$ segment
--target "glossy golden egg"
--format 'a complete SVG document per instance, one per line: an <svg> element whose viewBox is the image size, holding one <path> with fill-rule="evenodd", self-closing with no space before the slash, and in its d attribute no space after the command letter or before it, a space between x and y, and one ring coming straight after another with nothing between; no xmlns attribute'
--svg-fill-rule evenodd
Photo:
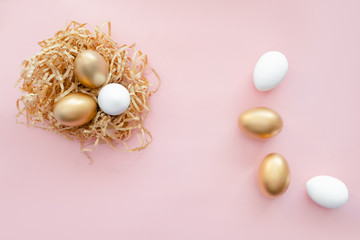
<svg viewBox="0 0 360 240"><path fill-rule="evenodd" d="M258 174L258 182L261 190L266 196L271 197L278 197L282 195L287 189L289 185L290 181L290 172L288 164L285 158L281 155L277 153L271 153L266 156L263 160L260 166Z"/></svg>
<svg viewBox="0 0 360 240"><path fill-rule="evenodd" d="M109 68L108 64L102 55L95 51L91 50L85 50L78 54L75 60L74 65L74 69L75 77L84 85L90 88L96 88L102 86L106 81L108 76Z"/></svg>
<svg viewBox="0 0 360 240"><path fill-rule="evenodd" d="M91 121L96 114L97 110L97 104L95 100L91 96L81 93L71 93L59 100L54 106L54 114L57 121L64 125L69 126L74 126L74 127L83 125Z"/></svg>
<svg viewBox="0 0 360 240"><path fill-rule="evenodd" d="M271 109L263 107L258 107L256 108L248 109L241 114L238 120L238 124L240 129L245 133L250 136L258 138L269 138L275 136L281 132L283 126L283 122L281 117L278 113Z"/></svg>

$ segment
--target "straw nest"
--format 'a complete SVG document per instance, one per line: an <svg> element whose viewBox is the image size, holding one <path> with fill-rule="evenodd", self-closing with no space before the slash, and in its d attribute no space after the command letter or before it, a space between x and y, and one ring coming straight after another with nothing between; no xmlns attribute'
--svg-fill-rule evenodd
<svg viewBox="0 0 360 240"><path fill-rule="evenodd" d="M148 66L147 56L135 49L133 45L129 46L125 45L119 46L111 37L111 26L108 22L109 34L104 33L99 26L91 31L83 24L72 22L56 33L54 37L40 42L41 51L23 62L21 76L17 83L23 94L17 101L18 112L17 117L18 121L21 116L25 116L26 120L23 124L39 127L58 134L81 143L81 151L86 153L95 149L99 143L105 142L114 149L118 150L125 149L129 151L134 151L146 148L152 141L151 133L143 125L150 108L149 97L158 90L151 91L151 85L145 75L152 72L159 79L155 71ZM71 127L60 124L54 117L53 108L54 104L69 93L77 92L91 95L96 102L100 88L90 89L79 83L74 74L74 61L78 53L88 49L95 50L103 56L109 65L109 73L106 83L120 83L128 89L131 99L129 108L123 113L117 116L111 116L98 109L97 113L90 123L77 127ZM129 147L126 143L136 132L138 143L135 147Z"/></svg>

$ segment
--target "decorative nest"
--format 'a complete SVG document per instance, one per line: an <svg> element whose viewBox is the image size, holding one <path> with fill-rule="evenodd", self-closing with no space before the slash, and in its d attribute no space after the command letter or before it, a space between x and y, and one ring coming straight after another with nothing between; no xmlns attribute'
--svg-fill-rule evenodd
<svg viewBox="0 0 360 240"><path fill-rule="evenodd" d="M99 143L104 142L116 150L125 149L129 151L143 150L152 142L152 137L148 129L144 128L144 122L150 109L149 100L150 96L157 91L160 84L160 78L153 69L148 66L147 56L134 49L134 45L129 46L125 45L119 46L111 37L111 26L108 22L109 34L104 33L99 26L92 32L82 24L72 21L66 28L59 31L51 38L40 42L41 51L23 62L21 76L17 83L23 94L17 101L17 107L19 111L16 117L25 116L27 121L23 124L42 128L80 142L82 152L86 153L95 149ZM74 92L85 93L93 97L96 102L100 88L91 89L81 84L74 76L74 60L79 52L90 49L96 51L102 55L109 64L109 72L106 83L120 83L128 89L131 99L129 108L123 113L117 116L111 116L105 113L99 108L94 118L87 124L77 127L71 127L60 124L55 118L53 111L53 107L56 102L68 94ZM151 70L159 81L158 88L152 92L148 79L143 75ZM137 133L138 143L136 147L131 148L125 143L133 134ZM118 146L119 142L124 145Z"/></svg>

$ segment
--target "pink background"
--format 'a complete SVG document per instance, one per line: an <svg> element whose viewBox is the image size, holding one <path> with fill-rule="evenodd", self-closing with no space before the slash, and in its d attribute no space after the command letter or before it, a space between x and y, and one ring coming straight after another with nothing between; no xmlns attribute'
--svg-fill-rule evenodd
<svg viewBox="0 0 360 240"><path fill-rule="evenodd" d="M360 239L360 125L360 24L360 1L338 1L288 0L266 1L112 1L65 1L0 1L0 59L2 86L0 120L1 125L0 146L0 240L26 239L46 240L83 239L167 240L232 239ZM163 81L161 89L151 100L152 109L146 124L153 134L154 141L148 149L134 153L115 152L106 146L100 146L93 155L93 166L79 151L79 144L35 128L15 124L15 102L21 93L13 86L19 75L21 61L39 51L37 42L53 35L68 20L88 22L92 28L108 20L112 22L114 39L121 43L137 43L138 48L148 54L151 65L157 70ZM279 152L287 158L292 172L291 184L285 195L277 199L268 199L261 194L257 186L257 169L263 157L270 152ZM237 117L245 109L257 106L268 106L279 112L284 120L284 129L278 137L263 141L251 139L241 133L237 126ZM329 210L319 207L308 198L305 191L305 181L321 173L337 177L347 184L350 194L349 202L339 210ZM288 57L289 71L283 83L273 91L266 93L257 92L252 83L252 70L258 58L268 50L280 50Z"/></svg>

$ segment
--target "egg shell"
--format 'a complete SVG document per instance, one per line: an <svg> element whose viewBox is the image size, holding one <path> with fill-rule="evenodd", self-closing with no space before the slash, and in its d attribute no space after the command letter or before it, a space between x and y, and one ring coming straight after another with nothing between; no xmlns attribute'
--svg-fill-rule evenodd
<svg viewBox="0 0 360 240"><path fill-rule="evenodd" d="M290 170L287 162L285 158L281 154L277 153L270 153L264 158L259 168L258 175L258 180L259 186L264 195L272 198L281 196L288 188L290 181Z"/></svg>
<svg viewBox="0 0 360 240"><path fill-rule="evenodd" d="M322 175L311 178L306 184L306 188L307 192L311 199L319 205L323 207L332 209L341 207L348 201L349 195L348 188L343 182L336 178L329 176Z"/></svg>
<svg viewBox="0 0 360 240"><path fill-rule="evenodd" d="M83 93L70 93L55 103L54 108L54 115L56 120L62 124L68 126L72 126L74 127L83 125L91 121L96 114L97 110L97 104L95 100L90 96Z"/></svg>
<svg viewBox="0 0 360 240"><path fill-rule="evenodd" d="M269 108L261 107L255 107L257 108L252 108L245 111L241 114L238 120L238 126L243 132L249 136L257 138L269 138L275 136L281 132L283 126L283 122L281 117L278 113L273 110Z"/></svg>
<svg viewBox="0 0 360 240"><path fill-rule="evenodd" d="M254 69L253 74L253 79L255 87L260 91L267 91L272 89L279 85L285 76L288 70L288 63L287 59L284 54L278 51L271 51L262 55L257 62Z"/></svg>
<svg viewBox="0 0 360 240"><path fill-rule="evenodd" d="M115 83L111 83L104 86L100 91L98 95L98 102L99 106L101 109L103 111L107 114L114 116L118 115L126 111L130 104L130 95L128 90L123 85Z"/></svg>

